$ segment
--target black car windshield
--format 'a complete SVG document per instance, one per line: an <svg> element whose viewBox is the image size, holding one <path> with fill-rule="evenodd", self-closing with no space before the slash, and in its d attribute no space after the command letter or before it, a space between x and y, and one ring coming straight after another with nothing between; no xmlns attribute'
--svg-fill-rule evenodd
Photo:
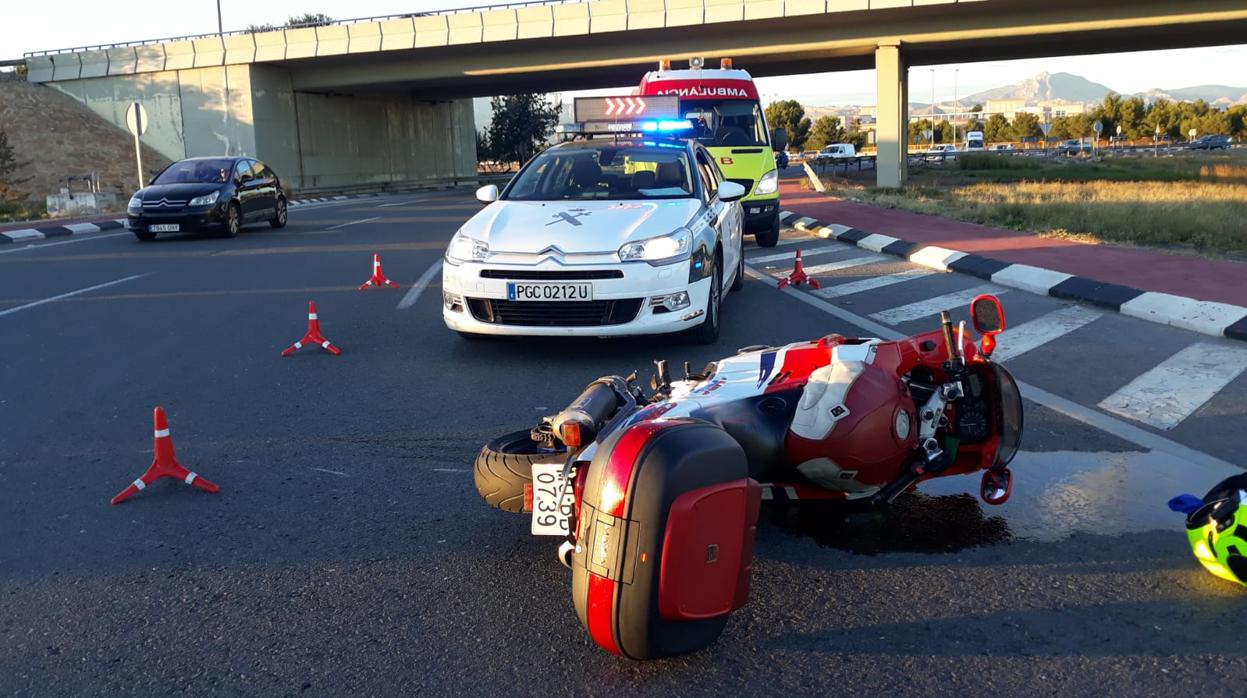
<svg viewBox="0 0 1247 698"><path fill-rule="evenodd" d="M540 155L519 174L507 193L505 199L524 201L600 200L634 200L688 198L693 194L689 161L685 145L660 143L625 144L603 141L601 145L550 149Z"/></svg>
<svg viewBox="0 0 1247 698"><path fill-rule="evenodd" d="M682 100L680 105L685 117L694 123L696 140L709 147L728 146L767 146L769 142L764 119L757 102L748 100Z"/></svg>
<svg viewBox="0 0 1247 698"><path fill-rule="evenodd" d="M234 168L234 161L225 159L213 159L209 160L188 160L175 163L162 172L152 183L156 184L197 183L223 183L227 182Z"/></svg>

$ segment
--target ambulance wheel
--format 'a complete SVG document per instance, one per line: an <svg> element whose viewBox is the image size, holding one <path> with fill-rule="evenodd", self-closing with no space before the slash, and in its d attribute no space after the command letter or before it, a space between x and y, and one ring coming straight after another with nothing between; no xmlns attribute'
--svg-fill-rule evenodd
<svg viewBox="0 0 1247 698"><path fill-rule="evenodd" d="M760 247L767 248L771 248L776 246L778 242L780 233L780 223L777 215L770 229L766 231L761 231L754 234L756 244Z"/></svg>
<svg viewBox="0 0 1247 698"><path fill-rule="evenodd" d="M533 463L563 463L567 457L566 448L547 449L532 440L529 429L505 434L489 442L482 449L474 462L474 482L478 491L488 504L504 511L523 513L526 487L531 482Z"/></svg>

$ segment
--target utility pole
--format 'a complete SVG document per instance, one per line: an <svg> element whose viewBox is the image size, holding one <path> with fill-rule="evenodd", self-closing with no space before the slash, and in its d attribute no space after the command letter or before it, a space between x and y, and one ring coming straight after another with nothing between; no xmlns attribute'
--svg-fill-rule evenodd
<svg viewBox="0 0 1247 698"><path fill-rule="evenodd" d="M931 124L932 134L930 140L930 144L934 145L934 136L936 132L936 127L934 122L935 114L935 69L929 69L932 77L931 98Z"/></svg>
<svg viewBox="0 0 1247 698"><path fill-rule="evenodd" d="M957 120L960 108L957 83L959 68L954 68L954 113L953 117L954 137L954 146L956 149L958 142L958 124Z"/></svg>
<svg viewBox="0 0 1247 698"><path fill-rule="evenodd" d="M223 27L221 7L221 0L216 0L216 5L218 20L218 34L223 36Z"/></svg>

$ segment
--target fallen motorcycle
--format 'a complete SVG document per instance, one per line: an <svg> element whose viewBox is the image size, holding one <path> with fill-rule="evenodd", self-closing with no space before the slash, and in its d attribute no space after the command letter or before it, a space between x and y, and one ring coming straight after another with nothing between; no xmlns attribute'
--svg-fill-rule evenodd
<svg viewBox="0 0 1247 698"><path fill-rule="evenodd" d="M762 500L840 499L882 506L929 478L982 472L980 497L989 504L1004 504L1013 489L1008 465L1018 450L1023 424L1021 397L1012 375L989 359L1005 323L1000 300L984 295L972 301L970 313L980 346L942 312L941 329L896 341L833 335L780 347L748 347L695 373L685 364L683 380L670 380L664 362L658 361L649 396L630 377L608 376L594 381L567 407L530 430L508 434L487 444L476 460L475 483L487 503L505 510L531 513L533 534L563 536L558 558L571 569L575 611L597 645L611 652L636 659L658 658L702 649L718 638L731 612L747 602L757 518Z"/></svg>

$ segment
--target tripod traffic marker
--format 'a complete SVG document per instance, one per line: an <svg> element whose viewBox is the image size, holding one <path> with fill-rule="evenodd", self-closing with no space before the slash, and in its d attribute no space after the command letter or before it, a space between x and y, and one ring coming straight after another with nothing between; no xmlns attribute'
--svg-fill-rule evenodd
<svg viewBox="0 0 1247 698"><path fill-rule="evenodd" d="M387 286L398 288L396 284L384 276L378 253L374 255L372 276L367 281L360 285L359 290L364 290L365 288Z"/></svg>
<svg viewBox="0 0 1247 698"><path fill-rule="evenodd" d="M790 285L795 286L805 284L814 289L821 288L818 280L807 276L803 266L802 257L799 247L796 252L793 272L787 278L778 280L778 288L782 289Z"/></svg>
<svg viewBox="0 0 1247 698"><path fill-rule="evenodd" d="M285 357L294 353L305 345L318 345L333 355L341 355L341 350L335 346L321 334L318 315L314 301L309 301L308 320L308 330L304 337L282 352L280 356Z"/></svg>
<svg viewBox="0 0 1247 698"><path fill-rule="evenodd" d="M179 463L176 458L165 413L162 407L155 407L154 412L154 460L146 472L113 498L111 504L119 504L157 480L165 477L179 479L204 491L211 493L219 493L219 487L196 473L188 470Z"/></svg>

